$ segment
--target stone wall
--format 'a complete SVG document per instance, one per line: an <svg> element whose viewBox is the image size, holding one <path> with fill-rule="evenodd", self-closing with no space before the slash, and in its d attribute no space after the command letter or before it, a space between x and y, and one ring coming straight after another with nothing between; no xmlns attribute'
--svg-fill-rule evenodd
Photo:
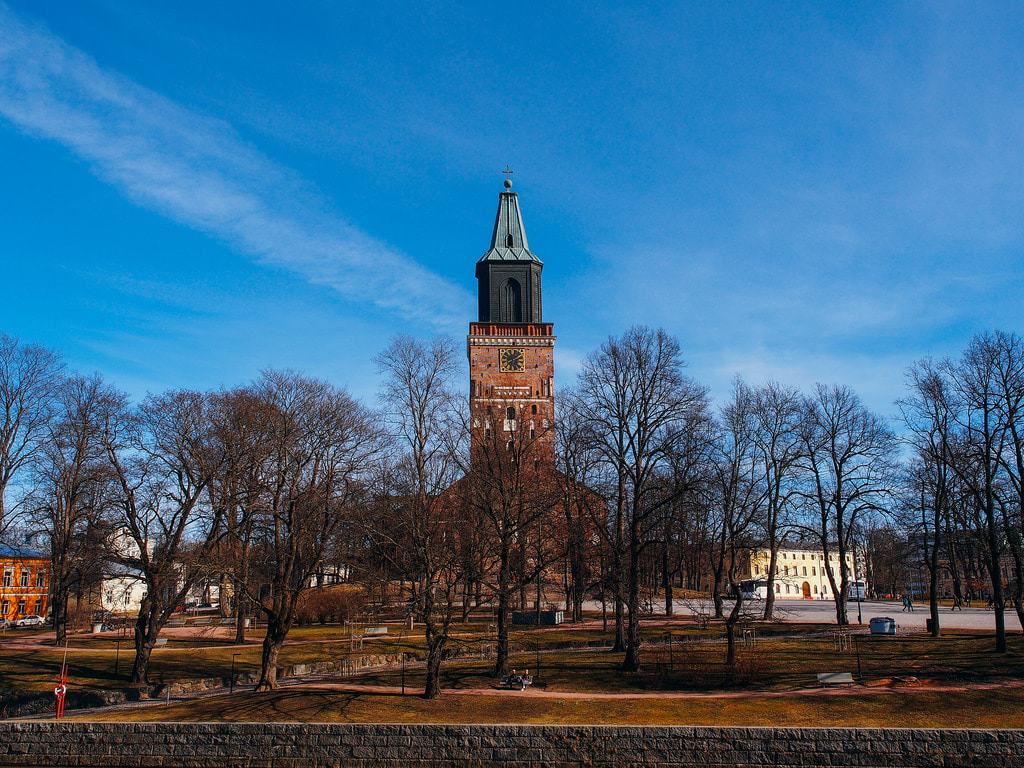
<svg viewBox="0 0 1024 768"><path fill-rule="evenodd" d="M686 766L852 766L979 768L1024 766L1024 730L794 729L580 726L212 724L158 723L118 724L90 723L0 722L0 766L89 766L210 768L228 766L259 768L335 766L508 766L512 768L533 766L665 765Z"/></svg>

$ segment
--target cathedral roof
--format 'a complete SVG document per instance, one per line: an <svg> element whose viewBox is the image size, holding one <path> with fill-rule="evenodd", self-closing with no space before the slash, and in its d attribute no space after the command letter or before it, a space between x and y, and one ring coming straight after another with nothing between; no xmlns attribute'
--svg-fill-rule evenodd
<svg viewBox="0 0 1024 768"><path fill-rule="evenodd" d="M517 194L511 191L511 181L506 179L504 191L499 194L499 203L489 250L480 258L479 262L493 262L526 261L541 264L541 260L529 250L529 248Z"/></svg>

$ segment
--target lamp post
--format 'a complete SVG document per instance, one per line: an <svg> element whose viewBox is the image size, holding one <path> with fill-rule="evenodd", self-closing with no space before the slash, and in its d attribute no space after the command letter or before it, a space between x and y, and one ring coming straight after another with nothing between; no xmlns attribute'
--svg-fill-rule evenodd
<svg viewBox="0 0 1024 768"><path fill-rule="evenodd" d="M229 689L229 693L233 693L234 688L235 684L235 658L242 654L239 653L233 653L231 659L231 667Z"/></svg>
<svg viewBox="0 0 1024 768"><path fill-rule="evenodd" d="M116 638L115 659L115 668L114 673L115 677L119 677L119 648L121 640L120 638Z"/></svg>
<svg viewBox="0 0 1024 768"><path fill-rule="evenodd" d="M859 580L859 572L857 560L857 540L855 535L853 542L853 555L854 577L854 583L857 597L858 617L858 624L862 624L862 601L863 587Z"/></svg>

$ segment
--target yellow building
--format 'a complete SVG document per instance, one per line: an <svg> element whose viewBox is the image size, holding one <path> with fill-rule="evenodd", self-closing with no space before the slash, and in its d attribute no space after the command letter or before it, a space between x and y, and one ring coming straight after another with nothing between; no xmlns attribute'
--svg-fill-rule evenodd
<svg viewBox="0 0 1024 768"><path fill-rule="evenodd" d="M791 546L779 550L777 554L774 583L775 599L816 599L827 600L835 598L826 571L824 551ZM752 551L750 559L750 578L756 580L767 580L769 571L770 551L765 548ZM839 556L830 551L829 564L837 586L841 583ZM846 561L851 583L862 578L854 576L854 562L851 554L846 554ZM856 568L860 572L861 565L859 561Z"/></svg>
<svg viewBox="0 0 1024 768"><path fill-rule="evenodd" d="M38 615L45 618L48 608L48 603L50 560L47 554L30 549L0 545L0 619L11 621L30 615Z"/></svg>

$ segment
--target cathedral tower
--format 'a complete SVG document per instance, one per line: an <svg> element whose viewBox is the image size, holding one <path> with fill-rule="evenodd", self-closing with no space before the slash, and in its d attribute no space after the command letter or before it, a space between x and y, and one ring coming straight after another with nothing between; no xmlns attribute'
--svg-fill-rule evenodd
<svg viewBox="0 0 1024 768"><path fill-rule="evenodd" d="M530 453L534 460L554 466L554 437L553 352L555 341L552 324L542 322L541 280L542 262L529 249L517 194L511 190L511 181L506 179L499 201L490 247L477 263L479 318L470 325L467 343L470 371L470 405L472 421L472 451L478 451L484 444L511 447L517 441L533 444Z"/></svg>

